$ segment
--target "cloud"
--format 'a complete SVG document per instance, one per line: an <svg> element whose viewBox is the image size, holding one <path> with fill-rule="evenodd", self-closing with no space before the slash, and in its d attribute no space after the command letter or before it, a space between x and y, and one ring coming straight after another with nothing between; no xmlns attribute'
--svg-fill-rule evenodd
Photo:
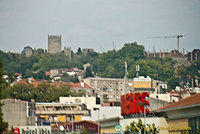
<svg viewBox="0 0 200 134"><path fill-rule="evenodd" d="M13 21L15 19L19 17L26 17L29 15L25 12L19 11L13 12L15 11L6 11L4 12L0 12L0 24L4 24L10 22L8 21Z"/></svg>

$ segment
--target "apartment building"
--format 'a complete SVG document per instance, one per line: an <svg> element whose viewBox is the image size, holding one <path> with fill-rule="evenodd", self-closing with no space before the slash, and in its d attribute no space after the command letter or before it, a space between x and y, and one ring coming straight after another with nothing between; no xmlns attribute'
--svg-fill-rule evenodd
<svg viewBox="0 0 200 134"><path fill-rule="evenodd" d="M11 127L18 126L34 126L36 122L35 113L36 111L35 106L35 102L31 102L25 101L14 99L4 99L0 102L3 103L2 110L3 115L3 119L9 124L9 130Z"/></svg>
<svg viewBox="0 0 200 134"><path fill-rule="evenodd" d="M126 81L126 85L125 87L124 80L125 79L109 78L99 78L101 77L93 78L90 77L83 80L84 82L85 83L93 87L94 89L94 93L103 100L115 101L119 101L120 99L120 95L126 92L133 90L133 80L131 79L127 79Z"/></svg>

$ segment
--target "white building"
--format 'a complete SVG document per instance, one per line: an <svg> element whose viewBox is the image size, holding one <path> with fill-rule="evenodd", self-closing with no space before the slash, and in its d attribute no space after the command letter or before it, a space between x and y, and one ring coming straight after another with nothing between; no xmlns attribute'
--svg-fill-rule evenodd
<svg viewBox="0 0 200 134"><path fill-rule="evenodd" d="M91 109L95 108L99 108L100 106L100 104L96 104L96 97L90 97L86 96L80 97L73 97L69 96L71 97L59 97L59 102L63 104L64 103L70 104L75 103L81 103L86 105L87 109L91 110Z"/></svg>

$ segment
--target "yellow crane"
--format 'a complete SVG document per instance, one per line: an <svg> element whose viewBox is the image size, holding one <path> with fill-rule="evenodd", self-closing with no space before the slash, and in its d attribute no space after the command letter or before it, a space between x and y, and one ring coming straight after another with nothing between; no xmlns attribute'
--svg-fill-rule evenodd
<svg viewBox="0 0 200 134"><path fill-rule="evenodd" d="M177 49L179 52L179 38L184 38L186 36L183 34L178 34L180 35L168 36L159 36L151 37L147 37L147 39L156 38L177 38Z"/></svg>

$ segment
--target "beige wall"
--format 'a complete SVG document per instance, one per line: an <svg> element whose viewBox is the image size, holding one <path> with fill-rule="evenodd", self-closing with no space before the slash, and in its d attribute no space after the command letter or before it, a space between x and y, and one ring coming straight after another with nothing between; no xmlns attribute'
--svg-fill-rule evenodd
<svg viewBox="0 0 200 134"><path fill-rule="evenodd" d="M188 128L188 119L177 119L175 120L170 120L168 121L169 129L169 134L182 134L185 132L180 131Z"/></svg>
<svg viewBox="0 0 200 134"><path fill-rule="evenodd" d="M148 97L157 98L157 96L159 100L161 100L165 101L170 102L171 100L170 94L150 94L150 96Z"/></svg>
<svg viewBox="0 0 200 134"><path fill-rule="evenodd" d="M101 130L101 134L106 133L117 133L114 128L115 127L109 127L105 128L102 128Z"/></svg>
<svg viewBox="0 0 200 134"><path fill-rule="evenodd" d="M154 122L155 126L164 128L168 128L168 125L166 119L162 117L149 117L145 119L146 121L146 123L151 124L153 124ZM131 125L129 124L134 121L137 122L138 122L138 118L129 118L125 119L120 119L120 124L122 127L122 129L124 132L127 125ZM160 132L160 134L168 134L168 130L166 130L162 129ZM140 118L142 121L144 124L144 118Z"/></svg>
<svg viewBox="0 0 200 134"><path fill-rule="evenodd" d="M59 97L60 104L61 103L71 103L69 102L74 103L84 103L87 107L87 109L91 109L95 107L98 108L96 107L100 107L100 105L96 105L96 97Z"/></svg>
<svg viewBox="0 0 200 134"><path fill-rule="evenodd" d="M134 82L133 86L134 84L134 88L151 88L151 81L134 81L133 84Z"/></svg>

